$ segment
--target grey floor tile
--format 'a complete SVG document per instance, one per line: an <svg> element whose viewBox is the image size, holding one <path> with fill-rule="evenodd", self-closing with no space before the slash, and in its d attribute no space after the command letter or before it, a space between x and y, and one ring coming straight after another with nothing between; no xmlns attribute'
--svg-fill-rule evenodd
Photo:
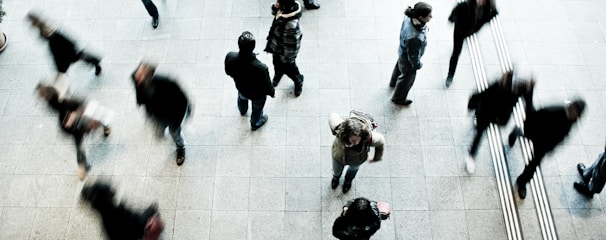
<svg viewBox="0 0 606 240"><path fill-rule="evenodd" d="M507 239L507 234L504 227L504 223L501 211L497 210L467 210L465 214L469 235L469 239Z"/></svg>
<svg viewBox="0 0 606 240"><path fill-rule="evenodd" d="M12 207L5 207L2 212L0 220L0 237L4 239L27 239L33 227L33 221L35 217L36 209L34 208Z"/></svg>
<svg viewBox="0 0 606 240"><path fill-rule="evenodd" d="M177 209L198 210L211 210L212 208L213 197L214 187L214 179L210 177L180 177L178 184L178 190L176 207Z"/></svg>
<svg viewBox="0 0 606 240"><path fill-rule="evenodd" d="M395 211L402 210L410 211L414 210L419 211L427 211L429 208L429 198L428 191L426 185L426 179L423 177L408 177L404 178L391 178L392 194L392 207Z"/></svg>
<svg viewBox="0 0 606 240"><path fill-rule="evenodd" d="M247 239L248 234L249 230L248 223L249 222L248 211L212 211L210 235L210 239L224 240L237 239Z"/></svg>
<svg viewBox="0 0 606 240"><path fill-rule="evenodd" d="M431 228L426 226L431 226L431 221L430 216L428 211L395 211L393 218L394 224L396 227L396 239L428 239L432 238Z"/></svg>
<svg viewBox="0 0 606 240"><path fill-rule="evenodd" d="M322 219L321 212L285 212L284 217L284 235L285 239L321 239Z"/></svg>
<svg viewBox="0 0 606 240"><path fill-rule="evenodd" d="M427 191L429 199L429 210L460 210L464 208L464 204L460 182L459 177L432 177L426 179Z"/></svg>
<svg viewBox="0 0 606 240"><path fill-rule="evenodd" d="M176 212L174 228L173 239L210 239L211 212L207 210L177 210Z"/></svg>
<svg viewBox="0 0 606 240"><path fill-rule="evenodd" d="M430 214L432 239L468 239L468 234L467 230L468 228L466 221L464 221L465 217L465 211L460 210L458 211L431 211Z"/></svg>
<svg viewBox="0 0 606 240"><path fill-rule="evenodd" d="M218 149L218 153L216 171L216 176L235 177L249 177L251 173L250 174L251 164L251 154L252 148L249 146L220 146Z"/></svg>
<svg viewBox="0 0 606 240"><path fill-rule="evenodd" d="M250 227L249 238L254 239L263 239L274 240L285 239L285 218L286 212L262 211L250 211L249 214L248 224Z"/></svg>
<svg viewBox="0 0 606 240"><path fill-rule="evenodd" d="M322 197L321 192L321 180L318 178L285 178L285 211L320 211L322 206L321 201Z"/></svg>
<svg viewBox="0 0 606 240"><path fill-rule="evenodd" d="M257 147L253 147L252 152L252 157L250 165L251 171L250 173L251 177L284 177L288 171L289 174L291 172L286 170L287 157L288 153L287 147L283 146L259 146Z"/></svg>
<svg viewBox="0 0 606 240"><path fill-rule="evenodd" d="M32 232L28 239L65 239L65 236L70 217L71 208L38 208L36 211L35 218L32 224Z"/></svg>
<svg viewBox="0 0 606 240"><path fill-rule="evenodd" d="M285 197L286 193L285 188L285 178L251 178L250 188L249 203L249 209L252 211L285 211Z"/></svg>
<svg viewBox="0 0 606 240"><path fill-rule="evenodd" d="M213 195L213 210L248 210L249 206L250 179L248 178L216 177Z"/></svg>

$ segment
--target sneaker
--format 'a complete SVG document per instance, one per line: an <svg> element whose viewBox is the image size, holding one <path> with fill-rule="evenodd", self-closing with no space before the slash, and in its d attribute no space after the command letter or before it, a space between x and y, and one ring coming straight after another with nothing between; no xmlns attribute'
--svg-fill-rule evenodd
<svg viewBox="0 0 606 240"><path fill-rule="evenodd" d="M413 101L408 99L404 101L396 101L392 100L393 103L397 105L401 105L406 106L410 105Z"/></svg>
<svg viewBox="0 0 606 240"><path fill-rule="evenodd" d="M342 189L343 193L347 193L351 188L352 184L350 183L345 183L344 182L343 187Z"/></svg>
<svg viewBox="0 0 606 240"><path fill-rule="evenodd" d="M185 159L185 148L179 148L178 150L177 148L177 153L176 162L178 166L180 166L184 163Z"/></svg>
<svg viewBox="0 0 606 240"><path fill-rule="evenodd" d="M584 169L585 171L586 167L583 163L579 163L577 166L577 169L579 173L581 176L582 177L583 177Z"/></svg>
<svg viewBox="0 0 606 240"><path fill-rule="evenodd" d="M445 87L448 88L451 86L453 80L453 76L448 76L445 81Z"/></svg>
<svg viewBox="0 0 606 240"><path fill-rule="evenodd" d="M159 24L159 18L153 18L152 21L152 26L155 30L158 26Z"/></svg>
<svg viewBox="0 0 606 240"><path fill-rule="evenodd" d="M268 117L265 113L262 117L263 120L261 124L257 126L251 126L251 130L254 131L258 129L264 125L268 120Z"/></svg>
<svg viewBox="0 0 606 240"><path fill-rule="evenodd" d="M576 190L580 193L589 198L592 198L594 194L595 193L591 192L586 184L577 182L574 182L573 187L574 185L575 190Z"/></svg>
<svg viewBox="0 0 606 240"><path fill-rule="evenodd" d="M526 184L527 183L521 183L519 179L519 177L516 181L516 182L518 186L518 194L521 199L525 199L527 193Z"/></svg>
<svg viewBox="0 0 606 240"><path fill-rule="evenodd" d="M331 183L331 187L332 189L336 189L338 187L339 183L339 178L335 177L333 177Z"/></svg>
<svg viewBox="0 0 606 240"><path fill-rule="evenodd" d="M294 94L296 97L300 96L302 92L302 88L304 80L304 76L303 75L299 75L297 78L297 80L295 82Z"/></svg>
<svg viewBox="0 0 606 240"><path fill-rule="evenodd" d="M95 75L98 76L101 74L102 69L100 65L96 65L95 68Z"/></svg>
<svg viewBox="0 0 606 240"><path fill-rule="evenodd" d="M467 173L471 174L475 172L475 161L471 155L468 155L466 158L465 162L466 166L465 168L467 172Z"/></svg>
<svg viewBox="0 0 606 240"><path fill-rule="evenodd" d="M109 136L111 132L111 128L108 126L109 127L104 127L104 135L105 137Z"/></svg>

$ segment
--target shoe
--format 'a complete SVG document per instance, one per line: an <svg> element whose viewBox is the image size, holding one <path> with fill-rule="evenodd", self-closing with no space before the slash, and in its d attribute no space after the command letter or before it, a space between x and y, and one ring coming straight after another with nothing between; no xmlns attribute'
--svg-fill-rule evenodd
<svg viewBox="0 0 606 240"><path fill-rule="evenodd" d="M96 65L95 68L95 75L98 76L101 74L102 69L100 65Z"/></svg>
<svg viewBox="0 0 606 240"><path fill-rule="evenodd" d="M331 187L333 190L337 188L339 184L339 178L335 177L333 177L331 183Z"/></svg>
<svg viewBox="0 0 606 240"><path fill-rule="evenodd" d="M392 100L393 103L399 105L407 106L411 104L413 101L408 99L404 101L396 101Z"/></svg>
<svg viewBox="0 0 606 240"><path fill-rule="evenodd" d="M590 191L587 185L583 183L575 182L574 182L573 186L578 192L589 198L592 198L594 193Z"/></svg>
<svg viewBox="0 0 606 240"><path fill-rule="evenodd" d="M519 128L516 127L510 134L508 138L508 142L510 147L513 147L515 143L518 136L521 136L521 132L520 132Z"/></svg>
<svg viewBox="0 0 606 240"><path fill-rule="evenodd" d="M111 132L111 128L108 126L109 127L104 127L104 135L105 137L109 136Z"/></svg>
<svg viewBox="0 0 606 240"><path fill-rule="evenodd" d="M584 174L584 170L586 169L586 167L583 163L579 163L578 165L577 163L577 169L579 173L581 176L582 178Z"/></svg>
<svg viewBox="0 0 606 240"><path fill-rule="evenodd" d="M297 79L295 83L294 95L297 97L301 95L302 91L303 81L304 83L304 77L303 75L299 75L298 77L297 75Z"/></svg>
<svg viewBox="0 0 606 240"><path fill-rule="evenodd" d="M350 183L345 183L344 182L343 187L342 189L343 193L347 193L351 188L352 184Z"/></svg>
<svg viewBox="0 0 606 240"><path fill-rule="evenodd" d="M312 2L311 3L305 4L305 8L309 10L313 10L321 8L320 7L320 5L318 3Z"/></svg>
<svg viewBox="0 0 606 240"><path fill-rule="evenodd" d="M465 162L466 166L465 168L467 172L467 173L472 174L475 172L475 161L471 155L468 155L466 158Z"/></svg>
<svg viewBox="0 0 606 240"><path fill-rule="evenodd" d="M518 177L518 181L517 179L516 182L518 186L518 192L519 196L521 199L525 199L527 193L526 184L527 183L521 183Z"/></svg>
<svg viewBox="0 0 606 240"><path fill-rule="evenodd" d="M180 166L184 163L185 159L185 148L179 148L177 149L177 153L176 162L179 167Z"/></svg>
<svg viewBox="0 0 606 240"><path fill-rule="evenodd" d="M446 78L445 83L445 87L448 88L451 86L453 80L453 76L450 76L450 75Z"/></svg>
<svg viewBox="0 0 606 240"><path fill-rule="evenodd" d="M261 124L257 126L251 126L251 130L254 131L258 129L264 125L268 120L268 117L265 113L262 117L263 120Z"/></svg>
<svg viewBox="0 0 606 240"><path fill-rule="evenodd" d="M155 30L158 26L159 24L159 18L153 18L152 21L152 26Z"/></svg>

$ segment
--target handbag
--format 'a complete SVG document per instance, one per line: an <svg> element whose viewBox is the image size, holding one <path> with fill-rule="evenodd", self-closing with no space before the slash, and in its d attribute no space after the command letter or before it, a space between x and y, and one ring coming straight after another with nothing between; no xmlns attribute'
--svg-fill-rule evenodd
<svg viewBox="0 0 606 240"><path fill-rule="evenodd" d="M383 202L377 202L377 207L379 211L379 216L381 220L385 220L389 218L391 213L391 207L389 203Z"/></svg>

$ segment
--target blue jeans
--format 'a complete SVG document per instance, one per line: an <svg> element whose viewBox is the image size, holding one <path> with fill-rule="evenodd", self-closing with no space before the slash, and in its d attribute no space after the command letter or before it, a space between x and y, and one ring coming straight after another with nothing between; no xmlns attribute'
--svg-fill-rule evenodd
<svg viewBox="0 0 606 240"><path fill-rule="evenodd" d="M358 170L361 165L361 164L357 165L347 165L349 166L345 176L344 183L345 184L351 184L356 175ZM336 178L340 178L340 177L345 166L345 165L338 161L333 158L333 177Z"/></svg>
<svg viewBox="0 0 606 240"><path fill-rule="evenodd" d="M257 127L263 124L263 110L266 100L266 96L265 96L261 99L255 100L251 100L242 95L243 94L238 93L238 98L237 102L239 110L241 115L245 115L248 109L248 101L250 100L252 103L252 109L250 121L252 127Z"/></svg>

